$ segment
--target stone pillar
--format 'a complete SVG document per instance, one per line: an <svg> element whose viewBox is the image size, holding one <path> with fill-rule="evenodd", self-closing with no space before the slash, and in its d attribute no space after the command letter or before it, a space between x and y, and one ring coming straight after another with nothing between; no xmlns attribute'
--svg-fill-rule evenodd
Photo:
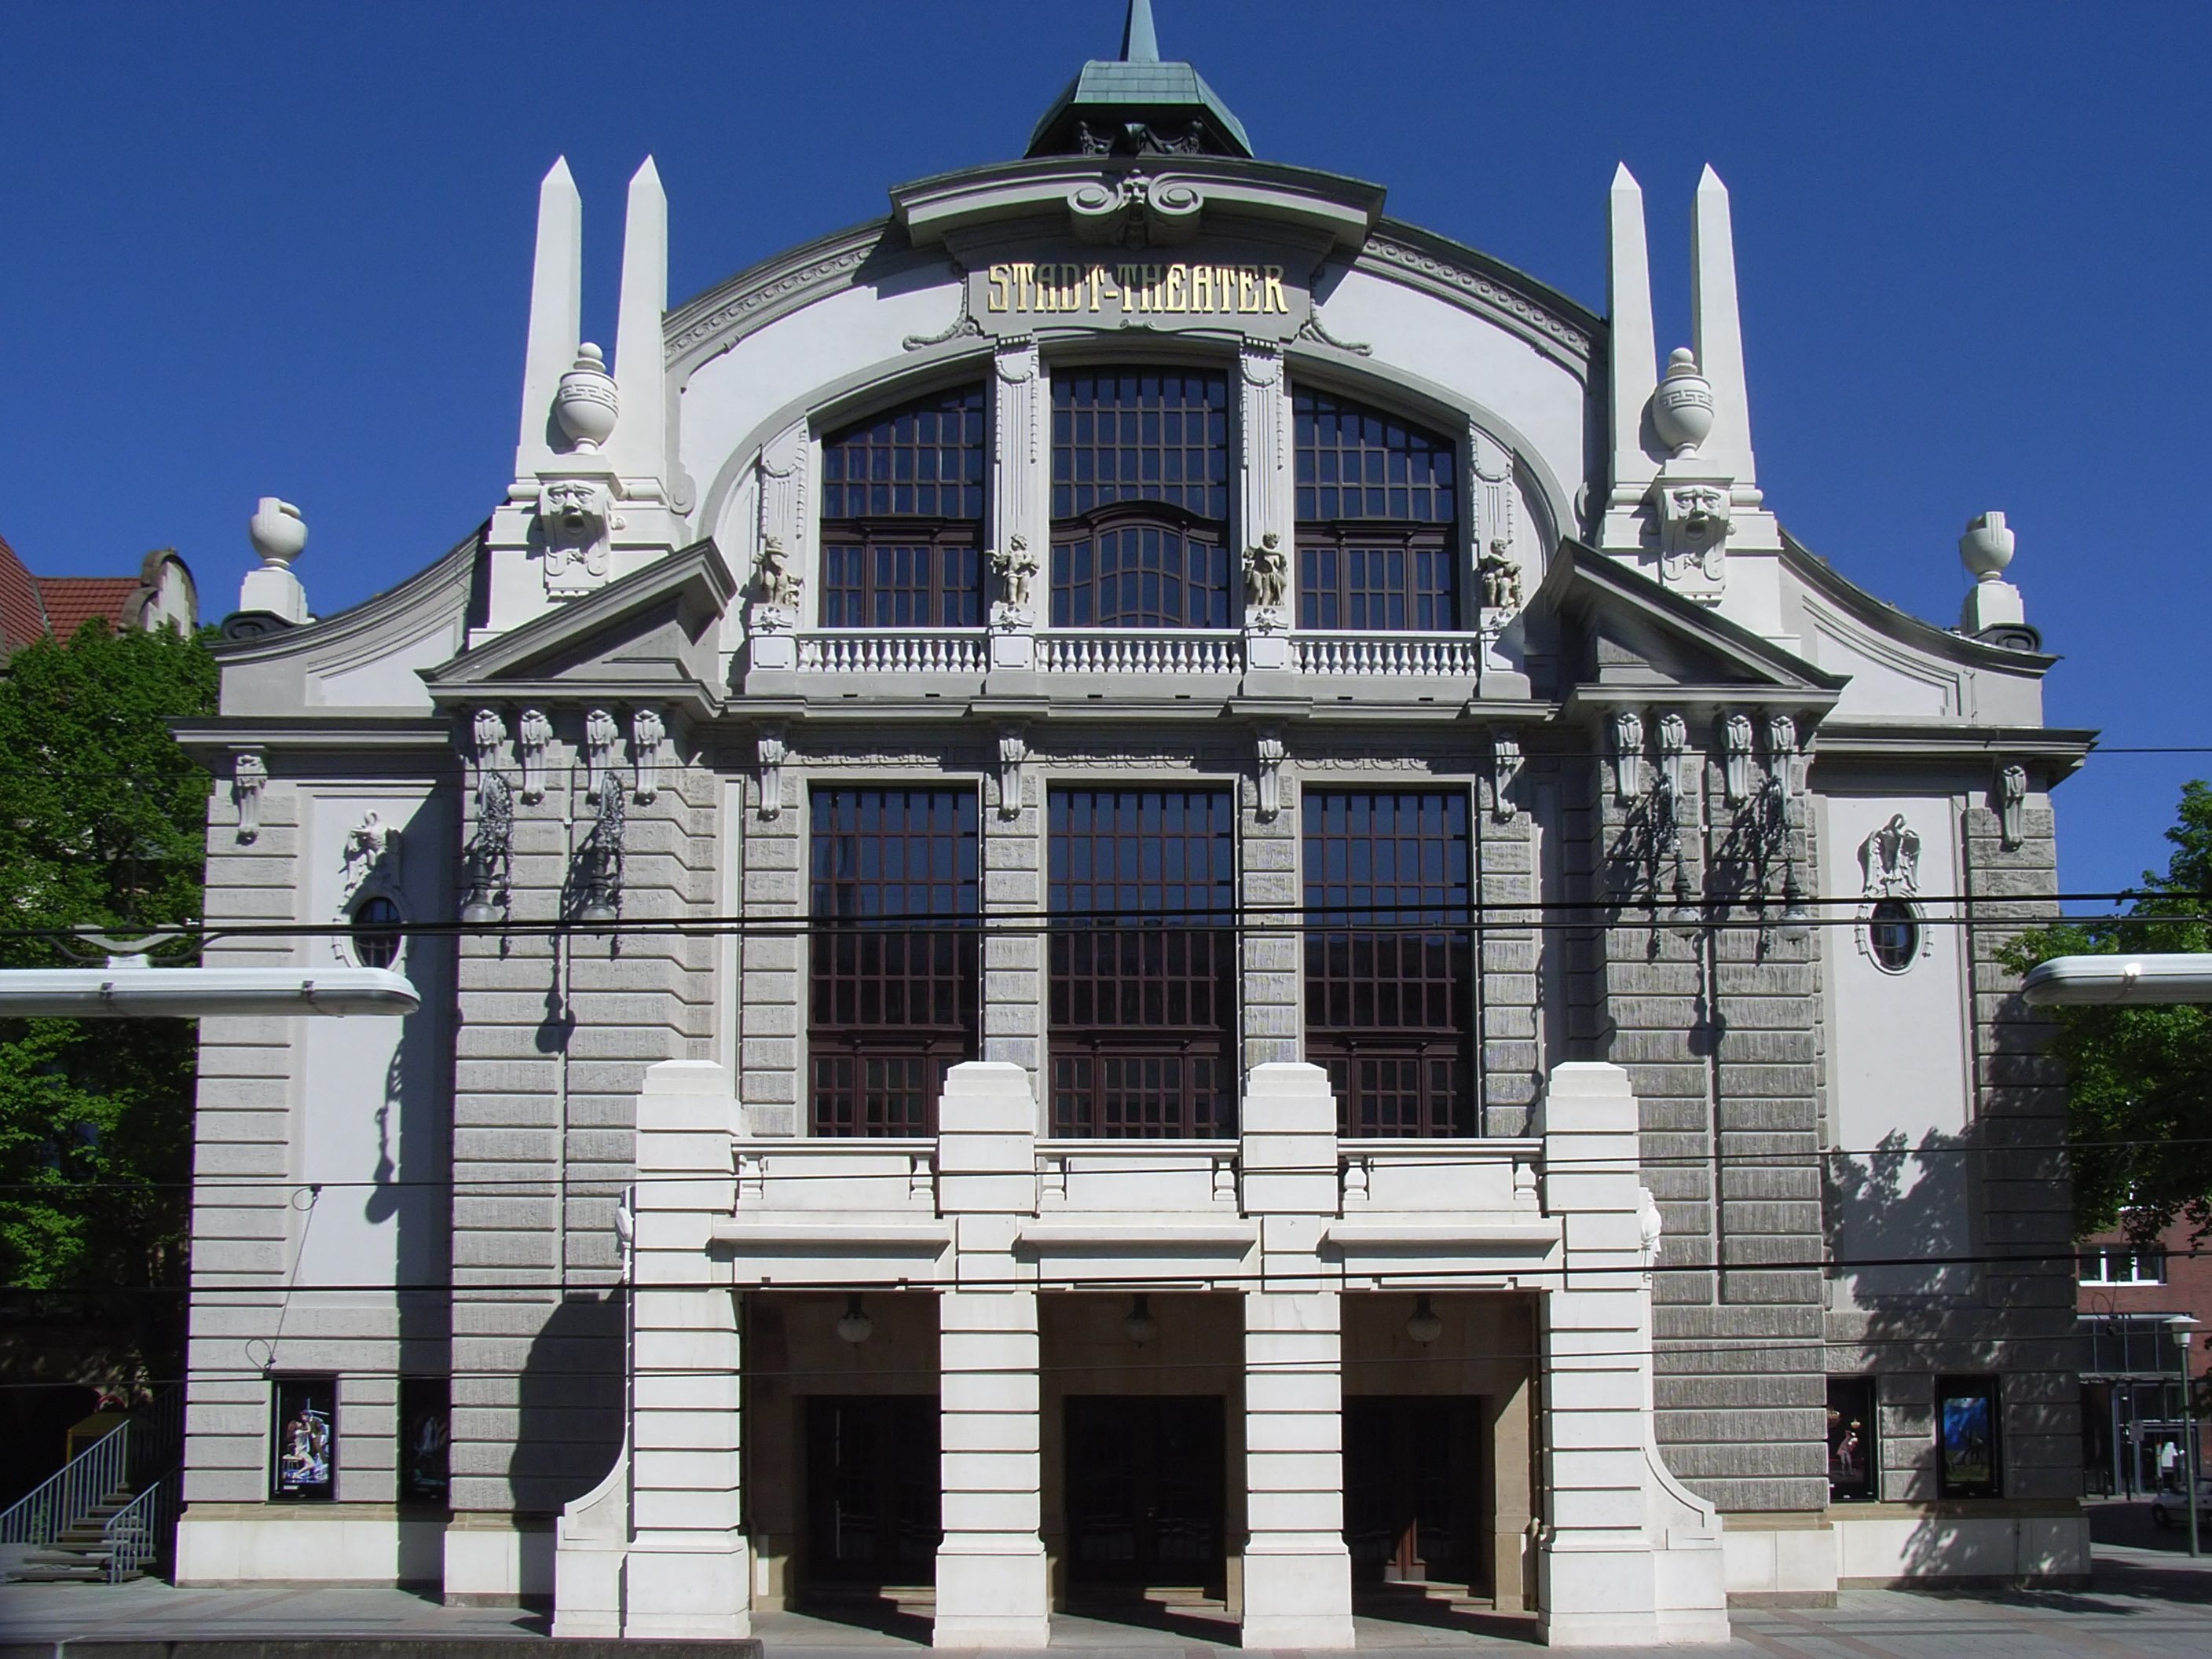
<svg viewBox="0 0 2212 1659"><path fill-rule="evenodd" d="M1242 1644L1248 1648L1351 1649L1353 1645L1349 1553L1345 1544L1341 1427L1341 1297L1319 1258L1323 1226L1339 1210L1336 1105L1320 1066L1271 1062L1251 1068L1243 1106L1240 1150L1246 1212L1261 1220L1261 1286L1245 1294L1247 1540L1243 1553Z"/></svg>
<svg viewBox="0 0 2212 1659"><path fill-rule="evenodd" d="M1578 1062L1555 1067L1540 1108L1544 1148L1543 1207L1563 1224L1563 1280L1547 1293L1540 1343L1546 1392L1541 1456L1545 1533L1538 1559L1539 1604L1550 1644L1613 1645L1729 1639L1719 1528L1712 1506L1692 1495L1668 1472L1656 1446L1651 1366L1651 1297L1644 1215L1657 1213L1638 1181L1638 1106L1624 1069L1605 1062Z"/></svg>
<svg viewBox="0 0 2212 1659"><path fill-rule="evenodd" d="M1036 1211L1036 1105L1022 1067L1005 1062L971 1062L951 1068L939 1108L939 1186L940 1211L955 1225L956 1285L939 1294L942 1540L938 1552L933 1647L1000 1650L1045 1647L1049 1638L1048 1562L1040 1534L1042 1476L1037 1297L1034 1288L1018 1288L1014 1245L1022 1220Z"/></svg>
<svg viewBox="0 0 2212 1659"><path fill-rule="evenodd" d="M734 1293L726 1285L703 1285L712 1218L735 1208L735 1183L729 1143L736 1110L728 1074L712 1061L665 1062L648 1069L637 1108L630 1438L632 1534L624 1572L624 1638L737 1638L749 1635L750 1552L740 1528L740 1342Z"/></svg>

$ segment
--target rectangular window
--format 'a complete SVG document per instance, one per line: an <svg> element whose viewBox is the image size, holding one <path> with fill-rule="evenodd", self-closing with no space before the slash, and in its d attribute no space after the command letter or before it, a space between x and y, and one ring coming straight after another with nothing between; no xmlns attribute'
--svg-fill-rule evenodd
<svg viewBox="0 0 2212 1659"><path fill-rule="evenodd" d="M1455 452L1451 441L1397 416L1322 392L1299 390L1293 398L1299 627L1311 630L1446 631L1457 626L1459 549Z"/></svg>
<svg viewBox="0 0 2212 1659"><path fill-rule="evenodd" d="M1939 1378L1935 1393L1938 1443L1938 1496L1943 1498L1996 1497L2002 1493L1998 1379L1985 1376Z"/></svg>
<svg viewBox="0 0 2212 1659"><path fill-rule="evenodd" d="M1834 1376L1827 1380L1826 1431L1828 1472L1832 1501L1869 1501L1877 1497L1878 1455L1875 1379L1871 1376Z"/></svg>
<svg viewBox="0 0 2212 1659"><path fill-rule="evenodd" d="M1328 1070L1339 1105L1340 1132L1348 1136L1470 1136L1480 1133L1472 1042L1474 979L1468 800L1466 792L1345 792L1308 789L1303 793L1304 896L1307 922L1305 976L1307 1057Z"/></svg>
<svg viewBox="0 0 2212 1659"><path fill-rule="evenodd" d="M934 1133L936 1104L946 1067L975 1056L979 1001L979 957L973 920L979 912L979 835L976 796L972 787L816 787L811 793L810 1046L811 1133L819 1135L921 1136Z"/></svg>
<svg viewBox="0 0 2212 1659"><path fill-rule="evenodd" d="M986 464L986 395L980 386L928 396L823 437L821 525L820 620L824 628L940 628L979 626L982 620L981 539Z"/></svg>
<svg viewBox="0 0 2212 1659"><path fill-rule="evenodd" d="M273 1382L270 1496L273 1500L293 1502L326 1502L334 1500L337 1450L335 1433L337 1378L331 1375L278 1376Z"/></svg>
<svg viewBox="0 0 2212 1659"><path fill-rule="evenodd" d="M446 1504L449 1499L450 1382L445 1376L408 1376L399 1379L399 1446L398 1495L401 1502Z"/></svg>
<svg viewBox="0 0 2212 1659"><path fill-rule="evenodd" d="M2080 1282L2087 1285L2158 1285L2166 1283L2166 1255L2164 1250L2100 1245L2083 1251L2080 1257Z"/></svg>
<svg viewBox="0 0 2212 1659"><path fill-rule="evenodd" d="M1054 789L1048 797L1049 1034L1053 1134L1064 1137L1159 1138L1233 1136L1236 1079L1233 803L1226 789Z"/></svg>

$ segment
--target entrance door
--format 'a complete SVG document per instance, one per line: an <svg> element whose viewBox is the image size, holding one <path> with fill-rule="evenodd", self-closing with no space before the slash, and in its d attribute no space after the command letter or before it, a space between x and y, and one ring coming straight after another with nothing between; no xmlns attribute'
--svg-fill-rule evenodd
<svg viewBox="0 0 2212 1659"><path fill-rule="evenodd" d="M1473 1583L1480 1577L1476 1535L1480 1510L1477 1481L1478 1401L1469 1396L1347 1397L1343 1403L1346 1537L1356 1583Z"/></svg>
<svg viewBox="0 0 2212 1659"><path fill-rule="evenodd" d="M918 1585L933 1583L935 1553L940 1539L939 1401L935 1395L813 1397L807 1401L807 1578L811 1583L858 1585Z"/></svg>
<svg viewBox="0 0 2212 1659"><path fill-rule="evenodd" d="M1070 1396L1066 1401L1066 1483L1070 1579L1079 1582L1202 1587L1222 1580L1224 1558L1224 1400L1219 1396Z"/></svg>

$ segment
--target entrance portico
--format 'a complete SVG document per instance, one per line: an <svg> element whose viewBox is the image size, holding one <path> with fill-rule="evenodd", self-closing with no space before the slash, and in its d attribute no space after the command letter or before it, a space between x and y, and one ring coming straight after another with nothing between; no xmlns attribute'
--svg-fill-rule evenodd
<svg viewBox="0 0 2212 1659"><path fill-rule="evenodd" d="M855 1574L890 1584L934 1575L936 1646L1000 1649L1044 1646L1056 1602L1099 1580L1190 1583L1221 1596L1249 1647L1351 1648L1355 1534L1370 1577L1482 1583L1506 1607L1526 1596L1549 1640L1593 1643L1711 1640L1726 1629L1714 1516L1667 1473L1651 1441L1649 1253L1636 1169L1636 1103L1617 1067L1560 1067L1529 1139L1340 1146L1325 1073L1304 1064L1255 1067L1234 1142L1042 1142L1022 1071L985 1062L952 1069L933 1140L756 1141L704 1131L726 1078L710 1064L657 1066L638 1104L641 1184L634 1270L641 1327L656 1303L648 1285L726 1277L728 1294L684 1293L695 1358L748 1345L744 1415L756 1481L775 1463L782 1498L744 1504L745 1523L689 1527L680 1541L703 1635L742 1630L751 1609ZM610 1506L625 1480L635 1516L707 1516L673 1448L631 1462L563 1517L558 1629L644 1630L623 1606L647 1536ZM920 1508L901 1509L899 1468L863 1473L849 1462L935 1396L942 1534L923 1573ZM638 1342L633 1443L660 1445L676 1425L672 1332ZM1389 1442L1434 1419L1445 1481L1416 1492ZM706 1375L696 1425L728 1422L727 1389ZM1546 1396L1534 1482L1526 1479L1532 1395ZM805 1505L838 1504L838 1525Z"/></svg>

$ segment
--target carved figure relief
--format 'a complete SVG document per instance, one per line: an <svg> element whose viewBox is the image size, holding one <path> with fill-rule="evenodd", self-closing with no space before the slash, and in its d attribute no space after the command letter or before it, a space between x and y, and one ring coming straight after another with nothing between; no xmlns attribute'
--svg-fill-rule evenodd
<svg viewBox="0 0 2212 1659"><path fill-rule="evenodd" d="M1018 816L1022 807L1026 763L1030 753L1024 733L1018 728L1006 728L998 737L999 778L999 812L1001 818L1010 820Z"/></svg>
<svg viewBox="0 0 2212 1659"><path fill-rule="evenodd" d="M1501 823L1510 822L1516 816L1516 809L1510 798L1510 792L1516 781L1523 763L1522 751L1517 738L1508 732L1493 732L1491 742L1493 820Z"/></svg>
<svg viewBox="0 0 2212 1659"><path fill-rule="evenodd" d="M1638 1216L1639 1237L1639 1254L1644 1284L1650 1286L1658 1261L1663 1234L1663 1218L1656 1200L1648 1188L1638 1185Z"/></svg>
<svg viewBox="0 0 2212 1659"><path fill-rule="evenodd" d="M1731 495L1723 483L1695 481L1657 485L1661 574L1662 580L1688 597L1709 603L1717 602L1725 588L1725 541L1730 532Z"/></svg>
<svg viewBox="0 0 2212 1659"><path fill-rule="evenodd" d="M518 726L517 742L522 775L521 797L526 805L542 801L545 793L545 755L553 738L553 727L548 716L540 709L528 708L522 713Z"/></svg>
<svg viewBox="0 0 2212 1659"><path fill-rule="evenodd" d="M1011 536L1006 548L992 550L988 556L1000 588L1000 597L992 608L991 626L1002 631L1020 630L1035 626L1033 586L1041 567L1024 535Z"/></svg>
<svg viewBox="0 0 2212 1659"><path fill-rule="evenodd" d="M641 804L650 804L657 798L662 750L666 733L662 718L655 709L645 708L634 711L632 720L632 750L635 779L635 799Z"/></svg>
<svg viewBox="0 0 2212 1659"><path fill-rule="evenodd" d="M593 803L599 802L604 791L611 785L620 730L609 710L597 707L588 713L585 725L586 800Z"/></svg>
<svg viewBox="0 0 2212 1659"><path fill-rule="evenodd" d="M771 535L765 538L756 564L752 627L762 631L794 628L802 598L804 580L780 536ZM761 616L763 608L783 614L772 619Z"/></svg>
<svg viewBox="0 0 2212 1659"><path fill-rule="evenodd" d="M1518 611L1523 603L1521 567L1505 556L1505 544L1493 541L1489 550L1481 556L1475 566L1482 609L1486 611Z"/></svg>
<svg viewBox="0 0 2212 1659"><path fill-rule="evenodd" d="M1904 814L1899 813L1866 838L1858 850L1863 875L1863 896L1872 899L1917 896L1922 838L1908 823Z"/></svg>
<svg viewBox="0 0 2212 1659"><path fill-rule="evenodd" d="M349 832L342 852L343 866L342 889L343 903L349 906L374 872L383 883L396 888L401 882L402 834L396 827L385 823L376 808L368 809L361 823Z"/></svg>
<svg viewBox="0 0 2212 1659"><path fill-rule="evenodd" d="M760 816L765 819L777 819L781 814L782 768L787 753L781 730L771 729L760 733L755 740L760 785Z"/></svg>
<svg viewBox="0 0 2212 1659"><path fill-rule="evenodd" d="M1261 822L1273 822L1282 811L1281 769L1286 758L1286 747L1279 734L1263 732L1255 740L1257 796L1256 814Z"/></svg>
<svg viewBox="0 0 2212 1659"><path fill-rule="evenodd" d="M1999 817L2001 846L2006 850L2015 850L2023 843L2025 808L2028 789L2028 778L2025 767L2014 763L2002 767L1996 780L1996 803Z"/></svg>
<svg viewBox="0 0 2212 1659"><path fill-rule="evenodd" d="M605 581L611 569L610 530L623 528L623 519L613 511L607 487L595 478L556 477L547 479L540 489L538 523L544 547L544 572L548 597L567 598L591 591Z"/></svg>
<svg viewBox="0 0 2212 1659"><path fill-rule="evenodd" d="M234 756L233 792L239 815L237 838L240 843L250 843L258 838L260 803L269 776L264 758L259 750L241 750Z"/></svg>
<svg viewBox="0 0 2212 1659"><path fill-rule="evenodd" d="M1728 714L1723 727L1723 745L1724 787L1729 803L1739 805L1749 799L1753 793L1753 754L1755 741L1754 726L1749 715L1740 711Z"/></svg>
<svg viewBox="0 0 2212 1659"><path fill-rule="evenodd" d="M1609 725L1614 793L1617 802L1626 805L1641 793L1641 774L1644 732L1641 714L1632 708L1620 708L1613 714Z"/></svg>
<svg viewBox="0 0 2212 1659"><path fill-rule="evenodd" d="M1286 555L1280 547L1278 533L1268 531L1257 544L1247 548L1243 556L1247 623L1256 629L1279 629L1286 626L1285 609L1288 593L1289 570Z"/></svg>

